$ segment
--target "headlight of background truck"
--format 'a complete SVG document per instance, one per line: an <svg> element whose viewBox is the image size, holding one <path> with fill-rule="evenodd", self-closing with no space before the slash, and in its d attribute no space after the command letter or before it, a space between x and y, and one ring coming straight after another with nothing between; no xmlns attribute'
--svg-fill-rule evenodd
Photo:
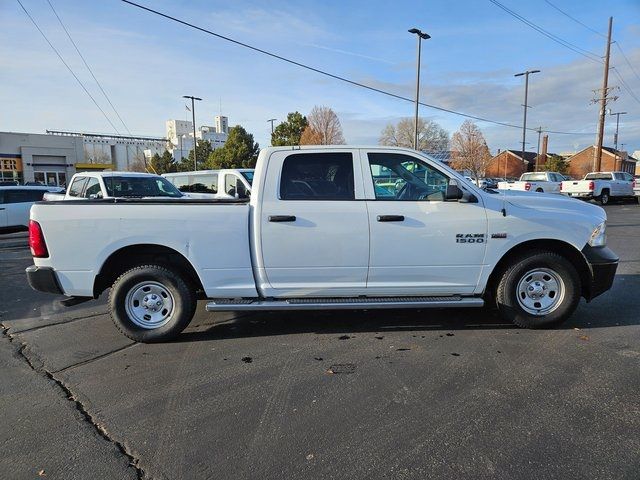
<svg viewBox="0 0 640 480"><path fill-rule="evenodd" d="M606 222L603 222L594 229L592 233L589 241L589 245L593 247L606 246L606 232L605 234L606 226Z"/></svg>

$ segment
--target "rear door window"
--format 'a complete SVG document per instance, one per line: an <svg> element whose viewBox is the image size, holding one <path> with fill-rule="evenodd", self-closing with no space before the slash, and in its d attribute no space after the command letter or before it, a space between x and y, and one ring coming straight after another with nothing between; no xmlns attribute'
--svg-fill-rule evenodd
<svg viewBox="0 0 640 480"><path fill-rule="evenodd" d="M289 155L284 161L281 175L280 190L280 199L285 200L353 200L355 197L353 155L348 152L334 152L330 153L302 153Z"/></svg>
<svg viewBox="0 0 640 480"><path fill-rule="evenodd" d="M40 190L20 190L10 190L6 191L5 196L5 203L11 204L14 203L21 203L32 202L41 200L44 192Z"/></svg>
<svg viewBox="0 0 640 480"><path fill-rule="evenodd" d="M97 178L90 178L87 183L84 193L84 198L91 198L92 195L97 196L101 191L100 183L99 182Z"/></svg>
<svg viewBox="0 0 640 480"><path fill-rule="evenodd" d="M76 177L78 178L74 179L72 184L69 189L69 196L76 197L77 197L81 196L84 186L87 181L87 177Z"/></svg>

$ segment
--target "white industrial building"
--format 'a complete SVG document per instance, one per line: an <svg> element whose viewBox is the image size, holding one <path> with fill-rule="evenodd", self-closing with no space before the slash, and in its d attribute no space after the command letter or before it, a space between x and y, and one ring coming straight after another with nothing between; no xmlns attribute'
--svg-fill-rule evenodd
<svg viewBox="0 0 640 480"><path fill-rule="evenodd" d="M166 134L170 150L174 159L179 162L183 157L188 157L190 151L194 148L193 133L193 122L184 120L168 120L166 123ZM222 147L225 143L228 137L229 130L227 117L218 115L214 117L214 126L202 125L196 132L196 138L199 140L206 140L210 142L213 149Z"/></svg>

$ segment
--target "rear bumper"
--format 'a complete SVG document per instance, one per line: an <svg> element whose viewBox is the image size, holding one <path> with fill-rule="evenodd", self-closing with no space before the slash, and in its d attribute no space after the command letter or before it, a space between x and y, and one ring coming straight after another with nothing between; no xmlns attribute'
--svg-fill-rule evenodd
<svg viewBox="0 0 640 480"><path fill-rule="evenodd" d="M594 198L593 192L559 192L562 194L570 197L577 198L590 199Z"/></svg>
<svg viewBox="0 0 640 480"><path fill-rule="evenodd" d="M50 293L59 294L64 294L54 270L50 267L40 267L33 265L26 268L26 273L29 284L34 290Z"/></svg>
<svg viewBox="0 0 640 480"><path fill-rule="evenodd" d="M583 248L582 252L590 266L591 274L591 283L588 295L586 298L588 301L609 290L613 283L619 260L619 258L613 251L606 247L592 247L588 245Z"/></svg>

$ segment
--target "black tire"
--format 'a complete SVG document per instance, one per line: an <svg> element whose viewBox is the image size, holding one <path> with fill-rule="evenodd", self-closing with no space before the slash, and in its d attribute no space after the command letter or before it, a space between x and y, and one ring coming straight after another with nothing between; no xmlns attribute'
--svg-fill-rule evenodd
<svg viewBox="0 0 640 480"><path fill-rule="evenodd" d="M598 201L599 201L601 205L607 205L610 201L610 194L608 189L604 189L601 193L602 194L598 197Z"/></svg>
<svg viewBox="0 0 640 480"><path fill-rule="evenodd" d="M564 321L573 314L579 302L581 294L581 282L578 273L572 264L564 257L551 251L537 250L529 253L516 259L503 271L495 293L496 304L502 317L520 327L525 328L542 328L556 325ZM533 314L524 309L518 298L519 293L518 288L520 282L525 280L528 274L537 269L542 269L542 271L551 271L562 280L563 294L553 310L545 314ZM522 301L536 302L526 298Z"/></svg>
<svg viewBox="0 0 640 480"><path fill-rule="evenodd" d="M537 187L536 192L540 193L544 193L544 190L542 188L538 188Z"/></svg>
<svg viewBox="0 0 640 480"><path fill-rule="evenodd" d="M169 340L181 333L189 324L195 312L197 301L195 291L181 275L163 266L157 265L142 265L131 269L122 274L114 283L109 294L109 306L112 320L120 332L129 338L137 342L148 343L160 342ZM161 310L159 314L164 318L155 328L150 321L146 328L140 325L146 319L137 317L135 313L131 313L127 311L139 312L140 305L135 305L136 300L130 300L137 291L139 295L145 295L144 291L149 285L158 289L158 302L166 301L170 309Z"/></svg>

